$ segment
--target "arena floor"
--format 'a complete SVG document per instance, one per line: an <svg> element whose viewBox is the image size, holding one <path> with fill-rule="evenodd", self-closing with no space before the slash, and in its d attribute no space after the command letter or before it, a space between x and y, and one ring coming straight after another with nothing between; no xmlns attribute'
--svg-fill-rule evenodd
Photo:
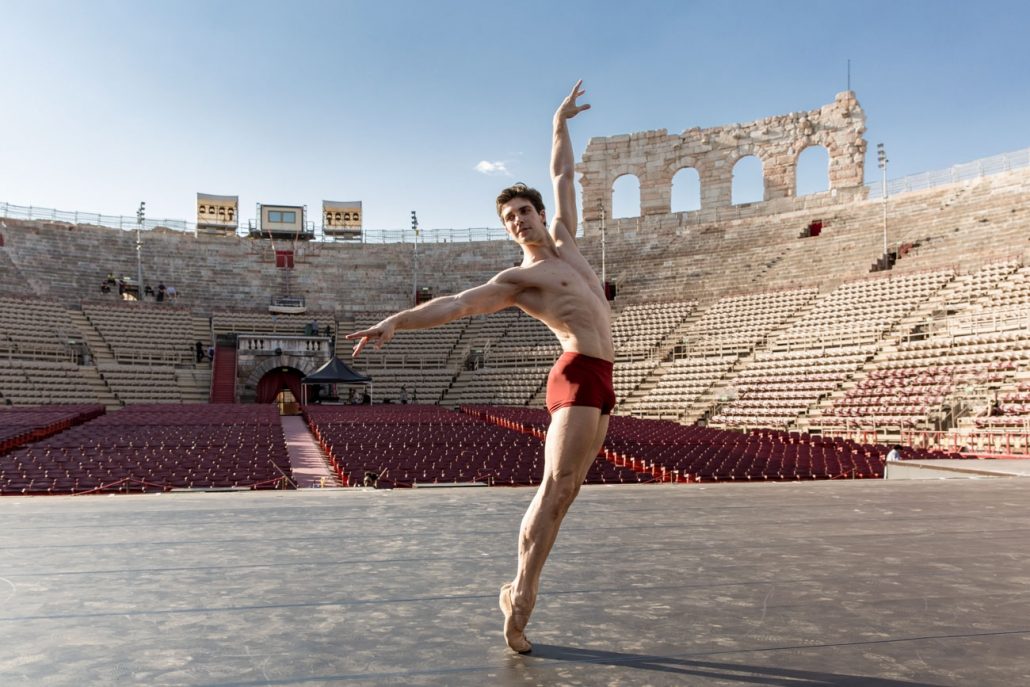
<svg viewBox="0 0 1030 687"><path fill-rule="evenodd" d="M544 575L544 590L527 634L536 645L532 656L513 655L502 645L496 589L513 573L516 528L533 490L469 488L387 491L329 490L0 499L0 685L20 685L764 685L816 687L922 685L1006 686L1030 683L1030 479L1007 479L586 487L573 508Z"/></svg>

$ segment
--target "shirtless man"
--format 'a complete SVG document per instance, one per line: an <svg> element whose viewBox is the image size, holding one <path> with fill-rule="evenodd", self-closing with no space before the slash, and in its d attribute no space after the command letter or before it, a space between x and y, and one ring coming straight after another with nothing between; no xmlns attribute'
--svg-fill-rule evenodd
<svg viewBox="0 0 1030 687"><path fill-rule="evenodd" d="M518 540L519 556L515 580L502 586L499 603L504 615L504 638L510 649L526 654L533 648L523 633L537 598L541 571L563 520L601 447L615 400L612 384L613 349L609 306L599 279L576 246L577 213L574 183L574 158L566 121L591 106L575 102L584 92L579 81L554 114L551 171L556 213L548 231L541 193L520 183L504 190L497 199L497 209L507 231L523 250L522 264L500 272L485 284L451 296L441 297L388 317L371 328L346 335L346 339L359 339L352 352L356 357L370 340L379 349L399 330L430 328L471 315L489 314L514 305L547 325L555 333L564 351L547 378L547 404L551 420L545 443L545 461L543 479L522 521Z"/></svg>

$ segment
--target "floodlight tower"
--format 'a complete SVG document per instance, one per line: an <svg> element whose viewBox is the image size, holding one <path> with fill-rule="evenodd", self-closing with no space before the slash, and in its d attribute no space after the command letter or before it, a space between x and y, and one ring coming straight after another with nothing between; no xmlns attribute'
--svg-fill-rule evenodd
<svg viewBox="0 0 1030 687"><path fill-rule="evenodd" d="M417 296L418 274L418 249L419 227L416 211L411 210L411 224L414 235L413 246L413 283L412 302L413 306L418 303Z"/></svg>
<svg viewBox="0 0 1030 687"><path fill-rule="evenodd" d="M142 225L145 219L145 201L141 201L137 213L136 249L137 255L137 296L138 302L143 302L143 281L142 276L141 253L142 246L141 237L141 233Z"/></svg>
<svg viewBox="0 0 1030 687"><path fill-rule="evenodd" d="M888 160L883 143L877 143L877 153L878 165L882 172L882 210L883 246L884 267L887 268L888 254L887 215L887 202L888 198L887 183L887 166Z"/></svg>

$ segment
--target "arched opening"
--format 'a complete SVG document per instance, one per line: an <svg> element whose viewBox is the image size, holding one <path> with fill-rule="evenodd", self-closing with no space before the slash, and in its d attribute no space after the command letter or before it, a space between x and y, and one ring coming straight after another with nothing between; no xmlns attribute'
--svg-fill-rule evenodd
<svg viewBox="0 0 1030 687"><path fill-rule="evenodd" d="M805 148L798 157L796 168L795 187L797 197L829 191L829 152L824 146L813 145Z"/></svg>
<svg viewBox="0 0 1030 687"><path fill-rule="evenodd" d="M701 206L701 187L699 173L695 168L689 167L679 170L674 176L672 181L671 212L686 212L699 210Z"/></svg>
<svg viewBox="0 0 1030 687"><path fill-rule="evenodd" d="M279 398L280 392L286 390L290 391L295 400L299 401L303 398L301 381L304 375L300 370L290 367L276 367L264 374L259 381L256 390L256 403L261 404L276 402Z"/></svg>
<svg viewBox="0 0 1030 687"><path fill-rule="evenodd" d="M736 205L749 203L760 202L764 200L764 187L763 166L761 160L753 155L743 157L733 166L732 193L732 204Z"/></svg>
<svg viewBox="0 0 1030 687"><path fill-rule="evenodd" d="M634 174L624 174L615 180L612 187L612 218L620 218L639 217L641 213L640 181Z"/></svg>

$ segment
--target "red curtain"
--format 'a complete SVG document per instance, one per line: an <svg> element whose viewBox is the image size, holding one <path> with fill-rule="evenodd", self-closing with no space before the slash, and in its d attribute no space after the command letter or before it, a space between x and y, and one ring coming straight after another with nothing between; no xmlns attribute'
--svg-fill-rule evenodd
<svg viewBox="0 0 1030 687"><path fill-rule="evenodd" d="M274 402L279 391L287 387L293 394L298 403L302 403L302 374L297 370L289 368L278 368L265 374L257 384L256 399L257 403L261 404Z"/></svg>

